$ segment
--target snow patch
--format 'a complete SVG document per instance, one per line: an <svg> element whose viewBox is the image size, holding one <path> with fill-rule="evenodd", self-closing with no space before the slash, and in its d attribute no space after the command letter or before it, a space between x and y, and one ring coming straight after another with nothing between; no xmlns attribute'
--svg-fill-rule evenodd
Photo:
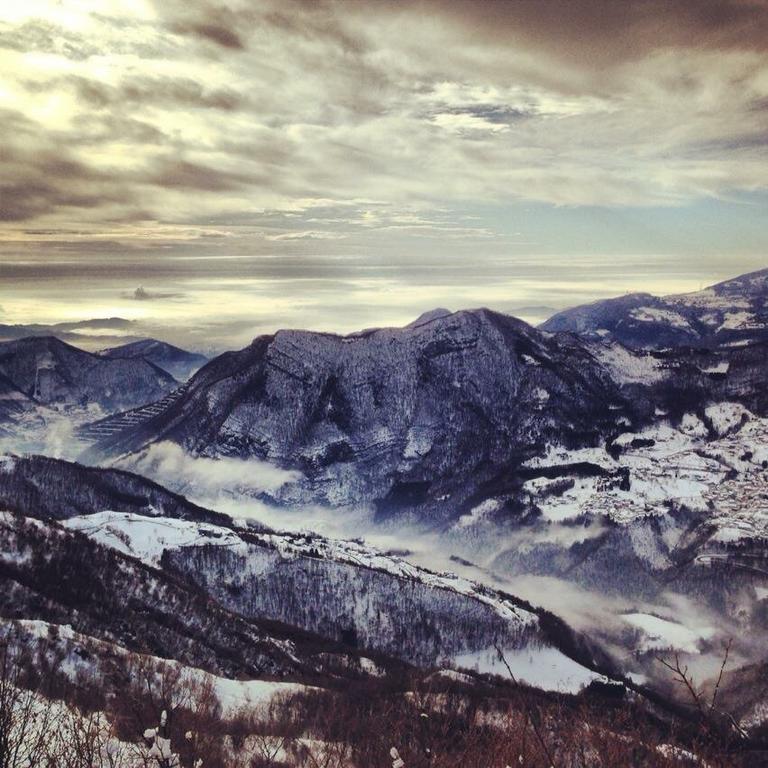
<svg viewBox="0 0 768 768"><path fill-rule="evenodd" d="M504 658L518 681L546 690L575 694L594 680L605 680L604 676L598 674L582 666L553 647L542 646L523 649L503 649ZM482 674L491 674L508 677L510 673L494 647L482 651L457 655L451 661L459 668L470 669Z"/></svg>
<svg viewBox="0 0 768 768"><path fill-rule="evenodd" d="M659 364L658 360L651 355L640 352L634 352L615 342L614 344L593 344L590 348L592 352L599 361L611 374L618 383L643 383L656 382L662 380L666 374Z"/></svg>
<svg viewBox="0 0 768 768"><path fill-rule="evenodd" d="M642 652L648 652L658 650L672 650L692 654L698 653L701 642L714 636L716 632L715 628L707 626L701 627L696 629L646 613L630 613L623 616L625 621L642 632L642 637L637 648Z"/></svg>
<svg viewBox="0 0 768 768"><path fill-rule="evenodd" d="M686 413L683 417L680 424L680 431L688 435L696 437L705 437L709 434L706 427L699 417L692 413Z"/></svg>
<svg viewBox="0 0 768 768"><path fill-rule="evenodd" d="M679 313L666 309L650 307L640 307L630 311L630 316L639 321L643 322L668 324L679 329L691 330L688 320Z"/></svg>
<svg viewBox="0 0 768 768"><path fill-rule="evenodd" d="M164 549L209 544L232 547L245 546L241 538L229 529L208 524L163 517L151 517L137 514L105 511L89 515L74 517L64 521L63 525L72 530L81 531L96 541L126 554L136 557L153 566L159 566Z"/></svg>
<svg viewBox="0 0 768 768"><path fill-rule="evenodd" d="M712 424L715 431L719 436L723 436L742 425L742 423L752 418L752 413L739 403L725 402L720 403L708 406L705 410L705 414Z"/></svg>
<svg viewBox="0 0 768 768"><path fill-rule="evenodd" d="M741 330L760 327L756 322L754 316L750 312L729 312L725 314L722 322L717 331L728 330Z"/></svg>
<svg viewBox="0 0 768 768"><path fill-rule="evenodd" d="M480 522L489 515L498 510L501 506L502 502L492 498L484 501L475 507L467 514L460 517L453 527L455 529L461 529L470 527Z"/></svg>

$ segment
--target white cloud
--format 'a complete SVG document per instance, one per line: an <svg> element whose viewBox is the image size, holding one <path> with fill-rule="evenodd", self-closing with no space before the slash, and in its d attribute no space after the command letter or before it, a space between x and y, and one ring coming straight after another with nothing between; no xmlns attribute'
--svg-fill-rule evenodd
<svg viewBox="0 0 768 768"><path fill-rule="evenodd" d="M126 3L36 3L30 13L5 13L6 48L1 55L6 82L1 103L26 115L53 144L65 141L77 161L114 173L114 183L164 221L205 220L208 215L295 206L301 198L378 199L399 207L417 202L522 199L569 205L673 204L703 195L720 195L734 189L764 189L768 172L761 150L729 147L735 136L760 137L766 130L766 110L754 108L768 98L768 62L763 51L733 49L652 48L599 69L553 61L552 45L510 44L490 38L483 47L471 44L471 32L423 13L391 14L369 5L367 13L350 12L345 3L281 14L279 6L265 0L259 4L225 4L215 25L206 3L165 4L153 9ZM223 180L194 190L152 178L152 170L171 157L216 170ZM32 212L39 220L83 219L95 223L115 210L89 203L75 211L57 206ZM242 40L226 48L227 24ZM702 142L720 142L717 154L702 152ZM125 96L104 102L105 87ZM201 84L198 102L188 83ZM104 126L100 139L92 130Z"/></svg>
<svg viewBox="0 0 768 768"><path fill-rule="evenodd" d="M210 459L190 456L178 445L168 442L160 442L152 445L140 454L121 460L121 466L149 477L194 499L214 500L221 496L235 496L274 491L287 484L299 480L299 472L281 469L267 462L229 458Z"/></svg>

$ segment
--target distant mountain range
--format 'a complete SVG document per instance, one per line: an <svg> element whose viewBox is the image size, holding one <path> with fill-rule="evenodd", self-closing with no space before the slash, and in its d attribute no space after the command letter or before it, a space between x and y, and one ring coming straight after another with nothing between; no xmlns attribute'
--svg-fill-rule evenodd
<svg viewBox="0 0 768 768"><path fill-rule="evenodd" d="M111 317L47 324L36 323L28 324L0 324L0 341L11 341L34 336L54 336L61 340L90 351L94 351L105 344L132 341L137 340L134 321L118 317Z"/></svg>
<svg viewBox="0 0 768 768"><path fill-rule="evenodd" d="M161 397L177 387L178 383L170 374L143 358L128 360L103 357L82 350L51 336L41 336L0 343L0 375L26 398L40 404L58 404L79 405L96 404L109 411L141 404Z"/></svg>
<svg viewBox="0 0 768 768"><path fill-rule="evenodd" d="M588 339L617 341L629 347L654 349L685 346L708 347L749 342L768 339L768 268L722 282L695 293L659 297L644 293L632 294L576 307L556 314L539 327L549 332L571 332Z"/></svg>
<svg viewBox="0 0 768 768"><path fill-rule="evenodd" d="M184 381L208 359L204 355L187 351L164 342L142 336L142 327L138 322L119 317L110 317L49 324L0 324L0 342L13 341L34 337L53 337L84 350L114 357L144 357L165 370L179 380Z"/></svg>
<svg viewBox="0 0 768 768"><path fill-rule="evenodd" d="M101 350L98 354L113 359L144 359L167 372L177 380L181 382L185 381L209 360L203 355L186 351L170 344L152 339L144 339L119 346Z"/></svg>
<svg viewBox="0 0 768 768"><path fill-rule="evenodd" d="M660 411L677 423L688 412L700 412L711 403L737 401L759 415L767 413L768 337L759 321L768 271L729 281L699 294L656 300L690 315L685 322L645 297L631 297L641 310L626 309L628 298L599 303L558 315L541 329L486 309L456 312L433 310L402 329L371 329L346 336L287 330L257 338L248 348L219 356L206 365L168 403L105 420L92 435L100 438L92 455L133 452L161 439L176 442L192 455L263 459L300 472L303 479L270 500L282 503L375 504L380 516L403 512L416 513L419 519L450 521L466 513L493 490L520 484L519 466L552 444L578 448L610 443L618 434L652 425ZM696 336L697 344L666 347L679 337L692 340L690 328L718 312L721 326L735 323L736 312L752 318L745 327L710 337ZM658 349L636 350L621 343L631 325L619 319L612 325L603 320L606 311L618 315L619 307ZM593 327L574 319L592 318Z"/></svg>

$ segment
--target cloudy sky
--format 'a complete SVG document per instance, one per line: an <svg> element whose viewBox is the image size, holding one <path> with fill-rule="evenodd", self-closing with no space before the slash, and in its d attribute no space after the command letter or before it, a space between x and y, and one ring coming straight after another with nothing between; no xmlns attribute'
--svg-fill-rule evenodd
<svg viewBox="0 0 768 768"><path fill-rule="evenodd" d="M400 324L433 307L491 306L537 322L563 306L628 291L681 292L768 264L768 4L765 0L514 0L220 0L0 0L0 323L63 322L118 316L134 322L125 333L159 335L206 351L245 344L252 336L286 326L346 331L379 324Z"/></svg>

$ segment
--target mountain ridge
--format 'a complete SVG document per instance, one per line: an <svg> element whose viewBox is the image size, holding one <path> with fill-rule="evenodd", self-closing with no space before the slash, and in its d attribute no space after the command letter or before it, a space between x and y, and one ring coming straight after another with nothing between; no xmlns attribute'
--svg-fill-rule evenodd
<svg viewBox="0 0 768 768"><path fill-rule="evenodd" d="M648 293L635 293L588 303L559 312L540 325L539 329L550 332L572 332L590 340L613 340L635 349L654 349L684 346L710 348L730 344L739 344L768 339L768 269L762 269L722 281L696 292L658 296Z"/></svg>
<svg viewBox="0 0 768 768"><path fill-rule="evenodd" d="M255 339L249 347L214 358L189 381L187 391L161 414L95 446L114 454L138 450L152 441L171 440L195 455L253 457L301 470L308 479L307 493L338 501L378 501L383 507L412 506L408 495L417 495L416 502L435 505L437 496L458 491L458 485L473 469L485 474L553 439L578 443L593 441L622 413L629 418L632 412L605 370L576 338L546 336L521 320L483 309L436 315L414 326L368 330L345 336L299 331L282 331ZM445 487L422 492L420 484L442 479Z"/></svg>
<svg viewBox="0 0 768 768"><path fill-rule="evenodd" d="M179 382L185 381L210 359L206 356L183 349L169 343L151 338L147 338L121 345L100 350L98 355L112 359L144 359L166 372Z"/></svg>
<svg viewBox="0 0 768 768"><path fill-rule="evenodd" d="M59 403L83 405L93 402L109 410L141 404L158 398L175 388L178 383L170 374L144 359L139 362L108 359L66 343L54 336L34 336L0 343L0 372L28 397L40 403L49 404Z"/></svg>

